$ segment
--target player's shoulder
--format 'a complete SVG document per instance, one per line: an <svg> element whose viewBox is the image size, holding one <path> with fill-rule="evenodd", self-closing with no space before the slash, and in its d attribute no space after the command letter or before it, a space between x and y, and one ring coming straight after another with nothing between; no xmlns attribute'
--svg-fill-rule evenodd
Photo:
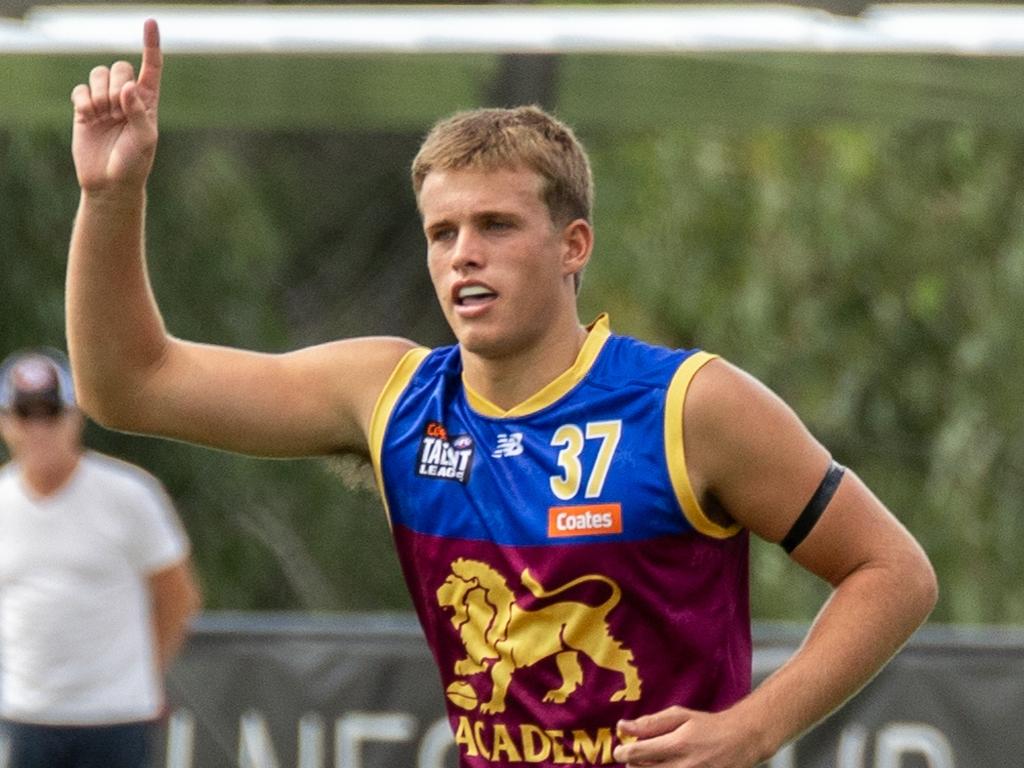
<svg viewBox="0 0 1024 768"><path fill-rule="evenodd" d="M434 375L461 376L462 366L461 348L456 344L427 349L421 348L418 363L418 373L422 375ZM411 357L416 355L415 351Z"/></svg>
<svg viewBox="0 0 1024 768"><path fill-rule="evenodd" d="M327 364L348 364L357 360L361 367L379 367L386 369L393 367L409 352L423 347L412 340L396 336L359 336L331 341L300 350L291 354L316 358Z"/></svg>
<svg viewBox="0 0 1024 768"><path fill-rule="evenodd" d="M660 388L667 386L681 365L694 355L701 354L701 350L694 348L678 348L650 343L629 335L610 334L599 353L593 372L593 378L616 386L627 384Z"/></svg>
<svg viewBox="0 0 1024 768"><path fill-rule="evenodd" d="M303 350L299 354L313 357L313 369L319 369L329 374L332 380L339 380L349 387L364 382L371 388L380 388L405 361L412 357L423 357L429 350L407 338L388 336L365 336L334 341Z"/></svg>
<svg viewBox="0 0 1024 768"><path fill-rule="evenodd" d="M753 375L737 365L719 356L711 356L694 375L687 400L700 407L701 411L713 414L724 413L736 413L742 408L748 408L762 401L775 401L779 398L763 383Z"/></svg>
<svg viewBox="0 0 1024 768"><path fill-rule="evenodd" d="M456 345L434 348L414 347L403 355L393 369L378 399L374 414L387 413L401 400L416 400L425 393L440 387L461 386L461 376L462 366L460 348Z"/></svg>
<svg viewBox="0 0 1024 768"><path fill-rule="evenodd" d="M717 358L702 367L694 376L687 393L684 409L685 429L689 457L696 457L695 449L700 448L703 456L711 458L709 465L747 463L766 458L774 462L789 451L807 454L809 433L791 406L759 379L731 362Z"/></svg>

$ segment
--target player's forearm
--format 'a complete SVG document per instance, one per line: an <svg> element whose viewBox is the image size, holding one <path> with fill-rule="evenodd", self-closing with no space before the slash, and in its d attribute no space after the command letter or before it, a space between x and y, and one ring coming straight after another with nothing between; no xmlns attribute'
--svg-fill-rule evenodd
<svg viewBox="0 0 1024 768"><path fill-rule="evenodd" d="M752 731L763 735L766 758L834 711L870 681L927 617L934 605L937 593L933 571L924 557L911 554L902 561L875 566L865 566L852 573L837 587L817 618L801 647L792 658L735 707L735 714L750 722Z"/></svg>
<svg viewBox="0 0 1024 768"><path fill-rule="evenodd" d="M167 342L167 336L149 284L143 253L145 194L143 188L82 193L70 244L66 299L67 335L79 399L85 410L96 419L116 425L130 426L132 404L140 390L147 371L159 362Z"/></svg>

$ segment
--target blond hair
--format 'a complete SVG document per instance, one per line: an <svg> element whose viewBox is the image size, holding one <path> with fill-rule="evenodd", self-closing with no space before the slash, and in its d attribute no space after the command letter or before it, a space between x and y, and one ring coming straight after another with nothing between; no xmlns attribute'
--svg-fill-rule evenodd
<svg viewBox="0 0 1024 768"><path fill-rule="evenodd" d="M487 108L458 113L437 123L428 134L412 164L413 188L418 201L426 175L435 170L483 169L487 170L529 168L543 179L542 196L554 224L566 224L576 219L592 220L593 180L586 152L570 128L535 105L509 109Z"/></svg>

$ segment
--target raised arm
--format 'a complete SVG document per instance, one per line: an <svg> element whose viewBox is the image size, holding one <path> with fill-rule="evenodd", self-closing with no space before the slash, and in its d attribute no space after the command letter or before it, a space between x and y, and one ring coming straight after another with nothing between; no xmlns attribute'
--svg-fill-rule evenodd
<svg viewBox="0 0 1024 768"><path fill-rule="evenodd" d="M336 342L286 355L267 355L185 342L168 335L147 277L144 249L145 188L157 147L159 97L163 60L156 21L145 22L142 62L137 80L132 65L125 61L91 70L88 83L76 86L72 93L74 116L72 149L81 195L71 240L67 280L67 336L81 406L94 418L112 428L163 435L227 449L265 455L301 455L365 449L365 433L375 399L397 361L413 345L401 339L372 338Z"/></svg>
<svg viewBox="0 0 1024 768"><path fill-rule="evenodd" d="M937 593L935 575L924 552L911 535L852 471L846 470L816 524L792 550L792 557L803 567L830 583L834 589L797 653L747 697L728 710L711 714L677 707L623 724L623 733L639 740L617 748L616 759L632 765L655 765L680 768L752 768L841 705L874 676L932 611ZM832 462L829 453L815 440L788 406L753 378L718 359L706 365L693 379L685 406L686 457L691 481L707 515L726 515L768 541L782 542L816 492Z"/></svg>

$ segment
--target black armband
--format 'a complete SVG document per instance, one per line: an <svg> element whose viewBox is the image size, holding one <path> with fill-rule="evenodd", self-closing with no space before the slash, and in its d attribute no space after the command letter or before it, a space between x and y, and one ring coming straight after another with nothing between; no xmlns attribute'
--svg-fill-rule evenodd
<svg viewBox="0 0 1024 768"><path fill-rule="evenodd" d="M814 527L832 499L845 473L845 468L833 460L819 486L780 544L787 553L791 553L806 537Z"/></svg>

